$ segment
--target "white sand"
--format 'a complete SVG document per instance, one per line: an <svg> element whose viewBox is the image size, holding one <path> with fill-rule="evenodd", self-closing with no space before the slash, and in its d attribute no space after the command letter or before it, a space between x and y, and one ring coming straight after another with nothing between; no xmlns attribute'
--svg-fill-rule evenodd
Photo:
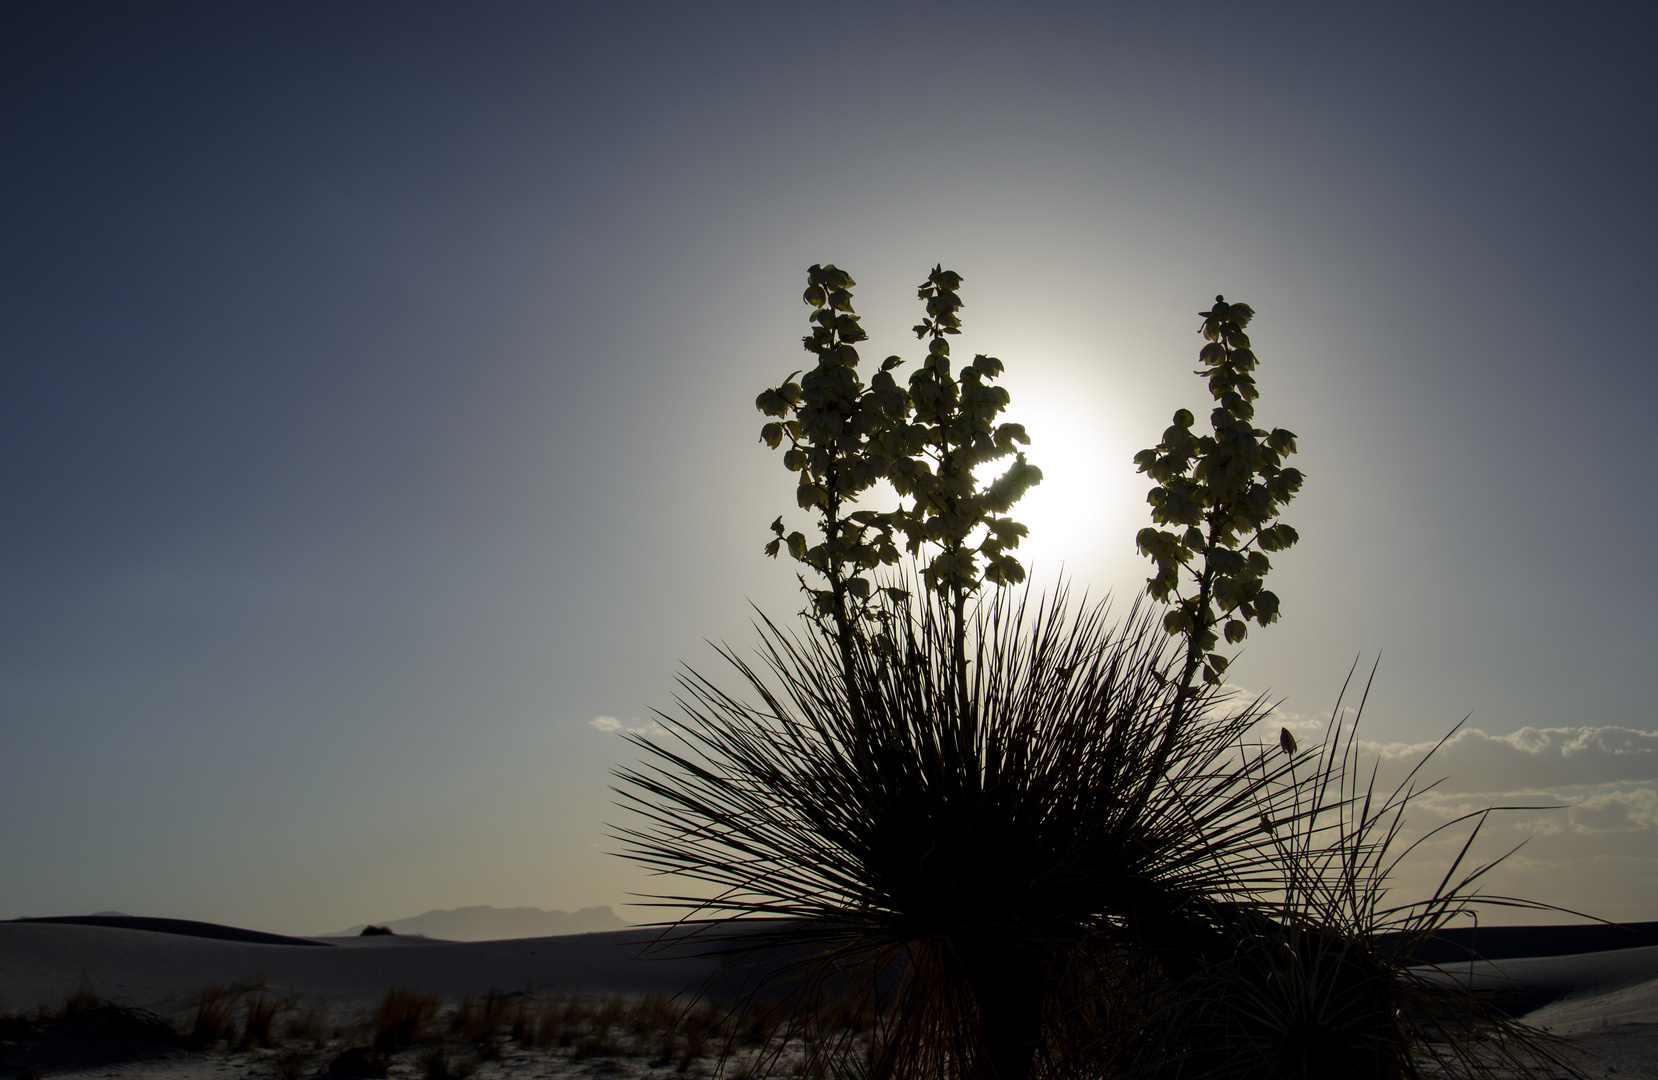
<svg viewBox="0 0 1658 1080"><path fill-rule="evenodd" d="M243 987L259 982L279 994L324 998L346 1009L372 1006L392 986L432 991L452 1000L467 991L538 989L557 992L677 993L706 975L712 962L692 959L639 959L653 932L644 930L503 941L456 943L401 936L338 939L319 947L239 943L138 930L62 924L0 922L0 1000L14 1011L59 1004L83 985L104 999L161 1013L210 983Z"/></svg>
<svg viewBox="0 0 1658 1080"><path fill-rule="evenodd" d="M238 943L127 929L40 923L0 923L0 1002L15 1012L57 1006L78 989L179 1020L188 1016L190 996L209 982L242 989L257 985L288 1000L327 999L335 1023L366 1013L394 986L435 992L452 1004L462 993L533 988L540 993L677 993L698 982L711 970L713 961L682 956L666 959L640 958L652 934L646 930L459 944L404 937L337 939L325 947ZM1449 969L1482 985L1504 982L1553 988L1562 995L1525 1018L1569 1039L1587 1055L1582 1066L1591 1077L1658 1077L1658 946L1573 956L1512 960ZM70 1072L48 1071L47 1076L199 1080L273 1076L271 1051L176 1055L164 1059ZM644 1056L579 1058L555 1051L528 1051L509 1046L499 1060L482 1063L479 1080L501 1077L673 1077L672 1067L650 1068ZM392 1076L415 1076L419 1071L413 1053L404 1053L393 1068ZM317 1071L352 1038L317 1051Z"/></svg>
<svg viewBox="0 0 1658 1080"><path fill-rule="evenodd" d="M1446 971L1477 986L1511 985L1547 988L1562 995L1523 1017L1529 1023L1567 1038L1584 1053L1581 1066L1590 1077L1658 1077L1658 945L1604 952L1445 966Z"/></svg>
<svg viewBox="0 0 1658 1080"><path fill-rule="evenodd" d="M65 924L0 922L0 1003L14 1013L60 1007L69 995L83 988L118 1004L146 1009L184 1028L192 1021L192 996L209 983L244 992L255 988L301 1007L319 999L326 1002L329 1027L335 1030L325 1046L310 1048L308 1075L315 1075L346 1047L368 1042L364 1019L391 986L434 992L450 1006L465 992L534 990L539 997L572 993L602 995L677 994L701 980L715 965L695 957L641 958L655 934L649 929L531 939L460 943L401 936L335 939L318 946L251 944L137 930ZM44 1075L55 1078L129 1077L153 1080L216 1080L274 1076L276 1052L220 1050L204 1054L176 1051L145 1060L85 1068L47 1066ZM576 1058L569 1050L528 1050L508 1045L498 1060L482 1062L478 1080L500 1077L677 1077L672 1067L650 1068L645 1056ZM395 1057L391 1076L425 1076L414 1050ZM288 1039L288 1049L309 1047L305 1040Z"/></svg>

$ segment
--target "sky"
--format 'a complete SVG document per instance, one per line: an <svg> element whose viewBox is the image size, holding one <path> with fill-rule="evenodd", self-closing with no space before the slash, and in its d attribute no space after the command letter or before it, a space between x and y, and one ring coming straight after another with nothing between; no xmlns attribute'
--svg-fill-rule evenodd
<svg viewBox="0 0 1658 1080"><path fill-rule="evenodd" d="M50 4L0 6L0 917L116 910L308 933L458 906L617 907L662 885L613 855L611 769L635 757L618 732L672 712L677 670L721 671L711 642L749 648L755 609L786 618L801 605L791 570L760 550L794 493L778 456L759 444L754 395L805 365L805 267L830 261L852 272L871 354L917 358L915 288L936 262L964 275L961 352L995 354L1045 480L1021 505L1033 582L1129 604L1150 572L1132 542L1149 517L1132 460L1183 406L1205 415L1196 315L1219 293L1256 308L1260 423L1296 431L1306 485L1285 516L1303 538L1272 570L1283 621L1253 632L1230 672L1239 688L1280 698L1284 724L1316 734L1352 662L1381 662L1360 735L1390 769L1468 719L1427 771L1446 780L1421 808L1424 823L1491 802L1561 803L1487 827L1499 849L1529 838L1492 887L1610 918L1658 919L1658 715L1649 683L1655 644L1652 299L1658 292L1651 14L1629 5L735 4Z"/></svg>

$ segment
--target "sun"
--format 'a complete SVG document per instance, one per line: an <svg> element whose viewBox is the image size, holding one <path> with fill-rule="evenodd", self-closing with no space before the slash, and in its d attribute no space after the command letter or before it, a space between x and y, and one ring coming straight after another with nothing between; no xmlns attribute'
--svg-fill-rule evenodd
<svg viewBox="0 0 1658 1080"><path fill-rule="evenodd" d="M1072 383L1057 380L1031 383L1017 388L1007 417L1023 424L1032 441L1025 449L1027 460L1041 469L1043 478L1012 510L1011 516L1031 530L1018 551L1022 563L1039 578L1050 580L1063 569L1068 576L1087 575L1131 556L1133 535L1143 515L1144 492L1137 484L1131 454L1117 425L1111 423L1110 410Z"/></svg>

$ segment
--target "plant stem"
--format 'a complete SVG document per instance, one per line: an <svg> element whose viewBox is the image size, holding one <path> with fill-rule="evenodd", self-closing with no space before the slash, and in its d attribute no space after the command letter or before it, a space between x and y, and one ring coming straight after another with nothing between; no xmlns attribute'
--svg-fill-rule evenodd
<svg viewBox="0 0 1658 1080"><path fill-rule="evenodd" d="M835 633L849 711L853 721L857 755L860 769L868 771L870 756L868 725L857 683L855 652L858 646L856 628L847 609L847 589L843 575L843 563L832 551L839 541L840 522L838 517L839 497L833 494L835 475L832 470L826 479L831 495L827 503L825 528L828 577L830 584Z"/></svg>

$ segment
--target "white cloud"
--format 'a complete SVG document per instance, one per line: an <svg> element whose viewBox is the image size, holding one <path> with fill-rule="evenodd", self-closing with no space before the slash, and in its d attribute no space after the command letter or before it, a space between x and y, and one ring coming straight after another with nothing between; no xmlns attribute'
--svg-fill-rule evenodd
<svg viewBox="0 0 1658 1080"><path fill-rule="evenodd" d="M1650 831L1658 821L1658 792L1644 788L1631 791L1598 792L1571 807L1570 816L1574 829L1580 833Z"/></svg>
<svg viewBox="0 0 1658 1080"><path fill-rule="evenodd" d="M1658 780L1658 733L1611 726L1540 728L1526 727L1507 735L1490 735L1478 728L1459 731L1434 752L1434 743L1365 743L1365 750L1397 769L1407 769L1429 757L1423 772L1431 777L1446 777L1440 789L1461 792L1495 792L1538 791L1589 785L1651 783Z"/></svg>
<svg viewBox="0 0 1658 1080"><path fill-rule="evenodd" d="M668 730L653 719L642 725L628 725L614 717L606 716L597 716L587 723L596 730L605 733L623 731L631 734L653 736L667 734Z"/></svg>
<svg viewBox="0 0 1658 1080"><path fill-rule="evenodd" d="M1522 729L1499 736L1475 728L1460 731L1435 748L1435 743L1360 743L1367 771L1371 762L1379 763L1378 787L1389 790L1419 764L1418 787L1440 780L1437 786L1412 800L1407 817L1407 841L1455 818L1493 806L1558 808L1506 811L1487 822L1465 869L1496 857L1521 842L1525 845L1480 883L1485 891L1526 898L1599 917L1621 920L1658 919L1658 741L1658 733L1622 727L1585 725ZM1394 878L1395 895L1422 895L1431 890L1456 856L1467 830L1453 829L1425 843ZM1499 921L1572 921L1574 916L1553 912L1487 912Z"/></svg>
<svg viewBox="0 0 1658 1080"><path fill-rule="evenodd" d="M1388 793L1417 765L1416 787L1436 786L1412 799L1398 851L1436 827L1494 806L1554 808L1507 810L1487 820L1462 872L1523 846L1480 882L1483 891L1528 899L1599 917L1617 920L1658 920L1658 733L1608 724L1519 729L1504 735L1473 728L1460 730L1441 744L1360 742L1363 774L1377 765L1377 790ZM1391 897L1401 900L1429 895L1458 854L1472 822L1426 840L1391 878ZM1330 716L1274 711L1251 734L1268 747L1276 745L1279 727L1289 727L1304 748L1318 743L1328 728ZM1575 921L1575 916L1551 911L1487 910L1484 917L1499 922ZM1352 723L1352 709L1343 709L1343 724Z"/></svg>

